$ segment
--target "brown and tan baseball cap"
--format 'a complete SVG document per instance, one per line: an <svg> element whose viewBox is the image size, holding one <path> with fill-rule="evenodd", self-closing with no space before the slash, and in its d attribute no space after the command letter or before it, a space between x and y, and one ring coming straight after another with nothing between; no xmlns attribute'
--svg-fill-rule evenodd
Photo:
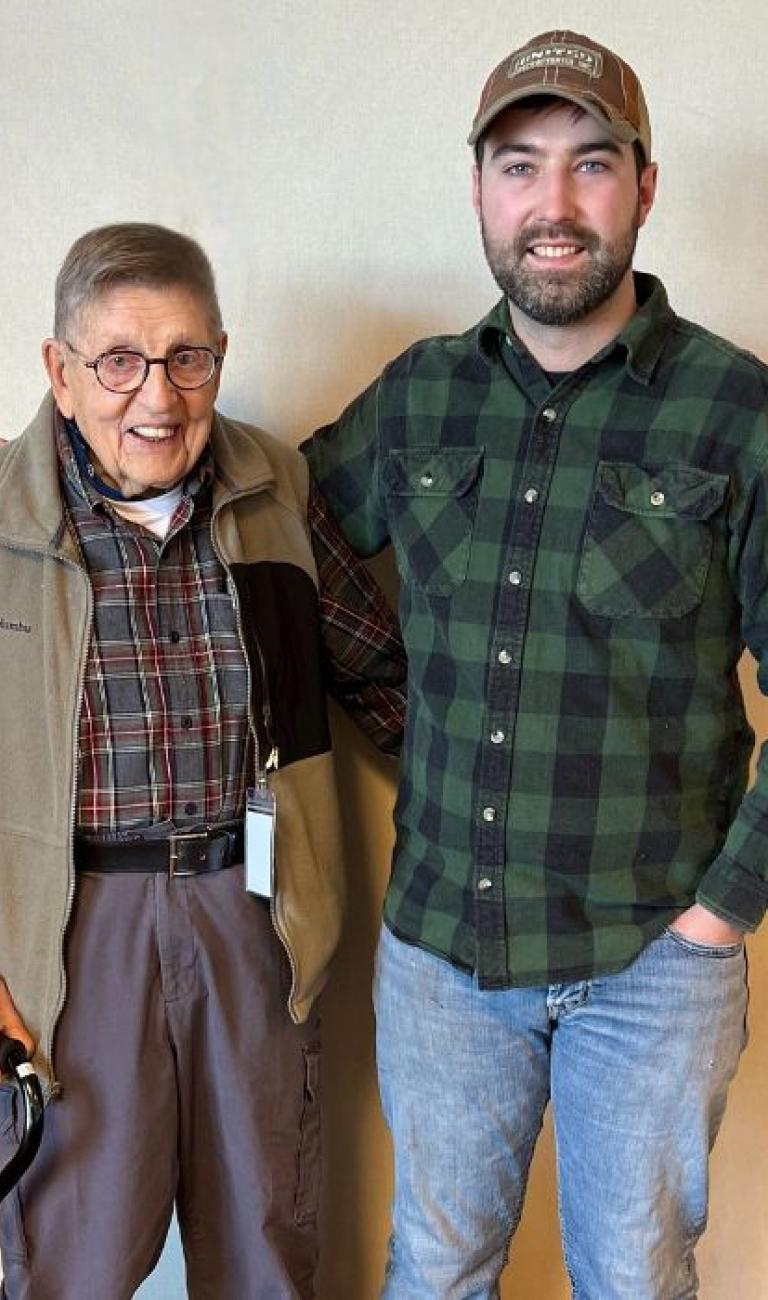
<svg viewBox="0 0 768 1300"><path fill-rule="evenodd" d="M626 62L613 52L588 37L564 30L554 30L535 37L506 57L491 73L484 87L468 140L469 145L474 145L496 116L518 100L542 94L564 98L578 105L608 127L614 138L623 143L639 142L647 162L651 160L651 130L644 94L638 78Z"/></svg>

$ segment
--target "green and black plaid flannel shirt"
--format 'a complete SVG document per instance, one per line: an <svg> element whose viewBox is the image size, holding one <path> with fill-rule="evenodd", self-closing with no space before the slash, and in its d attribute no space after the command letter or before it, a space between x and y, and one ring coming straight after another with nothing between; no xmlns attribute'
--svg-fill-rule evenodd
<svg viewBox="0 0 768 1300"><path fill-rule="evenodd" d="M746 930L757 926L768 903L768 755L749 794L745 789L753 736L744 714L735 668L746 642L762 666L762 686L768 690L768 367L673 313L658 280L637 276L638 312L614 342L554 386L513 336L504 302L465 335L424 340L408 350L332 425L305 447L314 473L354 549L367 557L393 542L401 580L401 619L409 662L409 706L396 817L397 841L385 916L394 934L476 972L481 988L544 984L620 970L694 899Z"/></svg>

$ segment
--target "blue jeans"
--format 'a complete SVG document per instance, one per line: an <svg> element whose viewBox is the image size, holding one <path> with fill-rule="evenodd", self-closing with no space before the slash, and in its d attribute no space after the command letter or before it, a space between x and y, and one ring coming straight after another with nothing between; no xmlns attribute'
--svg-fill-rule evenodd
<svg viewBox="0 0 768 1300"><path fill-rule="evenodd" d="M746 958L741 944L705 948L667 930L622 972L601 978L540 988L480 991L472 976L419 948L402 943L384 927L379 947L375 991L379 1077L383 1106L396 1151L393 1232L383 1296L388 1300L493 1300L521 1212L529 1166L547 1102L551 1097L556 1140L561 1224L565 1258L575 1300L694 1300L698 1291L693 1249L707 1222L708 1159L724 1110L727 1091L746 1040Z"/></svg>

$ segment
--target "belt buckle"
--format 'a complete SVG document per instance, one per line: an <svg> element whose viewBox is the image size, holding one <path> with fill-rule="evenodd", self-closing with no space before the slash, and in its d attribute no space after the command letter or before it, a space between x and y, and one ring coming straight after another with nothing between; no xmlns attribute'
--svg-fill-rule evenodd
<svg viewBox="0 0 768 1300"><path fill-rule="evenodd" d="M175 832L169 838L169 878L184 877L199 874L199 870L192 867L178 867L179 860L187 857L187 846L191 847L191 842L200 841L205 845L205 851L198 853L198 859L201 864L207 861L207 848L209 841L209 834L207 830L193 832Z"/></svg>

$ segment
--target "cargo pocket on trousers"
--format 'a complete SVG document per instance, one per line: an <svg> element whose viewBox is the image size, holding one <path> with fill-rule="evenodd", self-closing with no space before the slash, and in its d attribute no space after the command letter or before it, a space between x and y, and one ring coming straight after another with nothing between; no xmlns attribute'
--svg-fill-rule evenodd
<svg viewBox="0 0 768 1300"><path fill-rule="evenodd" d="M20 1192L17 1184L0 1204L0 1251L7 1272L9 1264L26 1264L28 1256L23 1223ZM19 1095L16 1087L10 1084L0 1084L0 1167L4 1167L18 1147L20 1127L19 1104Z"/></svg>
<svg viewBox="0 0 768 1300"><path fill-rule="evenodd" d="M298 1225L310 1222L317 1218L321 1175L320 1059L320 1048L316 1044L304 1048L304 1091L299 1130L297 1182L294 1210L294 1222Z"/></svg>

